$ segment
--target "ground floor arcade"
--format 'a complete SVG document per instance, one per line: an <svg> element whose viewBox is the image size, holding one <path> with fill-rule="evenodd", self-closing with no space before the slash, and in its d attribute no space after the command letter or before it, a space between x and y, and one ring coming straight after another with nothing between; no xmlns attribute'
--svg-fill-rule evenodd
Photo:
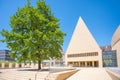
<svg viewBox="0 0 120 80"><path fill-rule="evenodd" d="M79 67L99 67L99 61L70 61L69 63L68 61L68 66Z"/></svg>

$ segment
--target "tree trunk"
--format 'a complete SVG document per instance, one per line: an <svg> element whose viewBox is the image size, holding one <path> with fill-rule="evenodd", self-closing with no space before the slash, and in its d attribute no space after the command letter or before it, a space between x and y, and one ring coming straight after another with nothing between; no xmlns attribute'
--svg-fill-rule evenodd
<svg viewBox="0 0 120 80"><path fill-rule="evenodd" d="M38 70L41 70L41 62L42 61L38 60Z"/></svg>

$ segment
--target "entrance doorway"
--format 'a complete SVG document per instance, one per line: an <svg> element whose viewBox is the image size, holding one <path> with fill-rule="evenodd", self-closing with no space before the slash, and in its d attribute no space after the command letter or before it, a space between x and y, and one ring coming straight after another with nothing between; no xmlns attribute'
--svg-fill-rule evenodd
<svg viewBox="0 0 120 80"><path fill-rule="evenodd" d="M87 62L87 67L92 67L92 61L88 61L90 62Z"/></svg>
<svg viewBox="0 0 120 80"><path fill-rule="evenodd" d="M80 67L85 67L85 62L80 62Z"/></svg>
<svg viewBox="0 0 120 80"><path fill-rule="evenodd" d="M74 62L68 62L68 65L74 67L99 67L99 62L97 61L76 61Z"/></svg>
<svg viewBox="0 0 120 80"><path fill-rule="evenodd" d="M98 61L94 61L94 67L98 67L99 66Z"/></svg>

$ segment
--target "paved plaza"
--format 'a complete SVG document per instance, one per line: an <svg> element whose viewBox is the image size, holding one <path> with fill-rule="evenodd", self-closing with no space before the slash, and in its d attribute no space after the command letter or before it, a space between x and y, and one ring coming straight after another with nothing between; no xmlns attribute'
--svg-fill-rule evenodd
<svg viewBox="0 0 120 80"><path fill-rule="evenodd" d="M59 69L55 68L53 68L52 67L51 72L49 72L48 68L46 69L41 70L43 71L37 71L37 69L31 69L29 68L25 69L27 68L23 69L25 68L19 69L0 69L0 80L45 80L45 79L49 74L49 73L55 73L55 74L60 72L61 70L61 72L67 70L65 71L69 70L71 70L66 68L62 67L64 68L57 68ZM108 74L105 68L79 68L78 67L79 71L68 78L67 80L114 80L110 74ZM120 70L120 69L118 69L115 68L111 70L118 71L117 74L118 72L120 76L119 70ZM116 80L120 80L120 79L116 79ZM51 80L50 78L49 80Z"/></svg>
<svg viewBox="0 0 120 80"><path fill-rule="evenodd" d="M75 68L61 67L51 67L49 71L49 68L47 67L44 68L43 67L41 71L37 71L37 68L25 68L11 69L0 69L0 80L45 80L50 74L51 72L51 74L56 73L54 74L58 73L57 74L64 71L69 71L74 69ZM52 75L50 76L55 76L53 75ZM52 77L50 80L52 79L53 80Z"/></svg>
<svg viewBox="0 0 120 80"><path fill-rule="evenodd" d="M49 73L48 71L38 71L40 72L36 71L32 71L21 69L0 69L0 73L1 71L0 76L0 80L35 80L36 77L36 80L44 80L45 78Z"/></svg>
<svg viewBox="0 0 120 80"><path fill-rule="evenodd" d="M66 80L113 80L111 78L105 70L106 69L100 68L84 68L82 69Z"/></svg>

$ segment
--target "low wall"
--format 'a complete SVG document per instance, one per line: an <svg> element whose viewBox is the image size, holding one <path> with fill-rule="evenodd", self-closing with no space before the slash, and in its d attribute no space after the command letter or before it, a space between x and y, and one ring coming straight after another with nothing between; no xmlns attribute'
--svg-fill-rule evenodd
<svg viewBox="0 0 120 80"><path fill-rule="evenodd" d="M18 64L20 63L10 62L0 62L0 69L2 69L7 68L5 69L14 68L28 68L33 67L31 68L35 67L35 64L31 63L33 64L28 63L24 64L26 63L22 63Z"/></svg>
<svg viewBox="0 0 120 80"><path fill-rule="evenodd" d="M112 75L113 80L120 80L120 74L118 74L108 69L106 69L107 72L111 75Z"/></svg>

